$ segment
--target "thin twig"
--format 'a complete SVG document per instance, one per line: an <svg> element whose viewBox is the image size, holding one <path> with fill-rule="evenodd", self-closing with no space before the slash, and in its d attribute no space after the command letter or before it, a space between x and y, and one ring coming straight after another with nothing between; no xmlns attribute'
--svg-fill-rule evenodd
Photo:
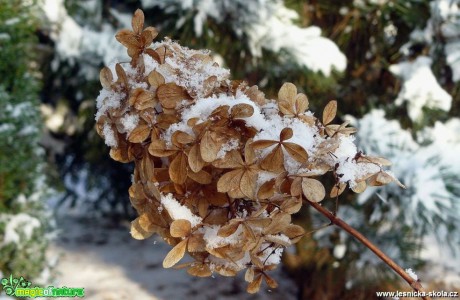
<svg viewBox="0 0 460 300"><path fill-rule="evenodd" d="M408 274L395 262L384 253L375 245L371 242L364 236L355 229L329 211L318 203L307 201L308 203L319 212L328 218L331 222L344 230L354 237L373 252L384 262L390 267L402 278L416 291L423 293L427 295L423 287L419 281L415 280ZM421 297L426 300L431 299L429 296Z"/></svg>

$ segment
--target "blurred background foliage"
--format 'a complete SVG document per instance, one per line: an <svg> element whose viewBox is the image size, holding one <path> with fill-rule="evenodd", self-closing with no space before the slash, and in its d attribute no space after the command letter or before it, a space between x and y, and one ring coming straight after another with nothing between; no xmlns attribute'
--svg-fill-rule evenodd
<svg viewBox="0 0 460 300"><path fill-rule="evenodd" d="M396 176L404 176L402 182L411 187L405 194L393 187L359 196L348 191L340 197L339 215L373 240L398 262L417 269L425 263L421 253L427 235L447 237L452 249L459 248L458 239L450 237L458 235L459 179L460 163L446 163L460 145L455 137L445 140L442 149L433 147L441 133L455 132L460 108L460 85L455 72L458 62L449 58L448 48L460 38L460 30L451 35L443 26L458 26L458 1L394 0L301 1L297 0L215 1L145 0L68 0L12 1L0 0L0 78L1 123L27 122L43 129L39 147L37 134L32 138L15 137L0 130L0 208L7 212L12 209L11 201L20 193L30 194L38 162L46 159L46 173L59 193L55 204L80 208L88 214L120 220L130 219L134 216L127 192L131 182L132 167L110 160L107 148L94 129L95 100L100 90L98 72L102 67L126 56L124 48L117 45L114 36L117 30L129 27L132 13L138 8L144 9L147 24L160 29L160 38L169 37L193 49L211 49L217 62L231 70L232 77L259 85L268 97L275 97L283 82L292 82L310 98L310 110L318 113L330 99L338 99L340 118L352 115L353 125L366 132L356 138L365 150L394 160L396 165L403 157L410 158L412 153L420 153L419 159L396 170ZM370 299L375 297L374 291L396 283L394 275L362 247L339 230L329 227L313 233L298 244L295 250L285 256L286 268L299 283L299 299ZM427 77L433 75L435 92L416 96L425 101L417 118L411 117L413 99L396 100L408 88L405 84L417 74L417 63L421 57L431 59L432 65L420 64ZM326 222L315 213L305 209L296 220L310 231ZM5 114L4 106L29 101L34 106L18 119ZM428 191L422 200L414 196L434 177L445 191L440 197ZM24 18L12 25L8 21L13 16ZM416 181L418 172L432 176ZM436 102L439 89L445 90L440 101ZM453 14L439 11L447 6ZM403 71L398 73L391 66L399 66ZM334 199L326 202L334 210ZM35 153L38 146L46 155ZM346 66L339 62L346 56ZM421 210L426 218L418 219ZM8 271L3 261L2 272ZM450 106L437 105L442 101ZM423 84L423 76L416 81Z"/></svg>

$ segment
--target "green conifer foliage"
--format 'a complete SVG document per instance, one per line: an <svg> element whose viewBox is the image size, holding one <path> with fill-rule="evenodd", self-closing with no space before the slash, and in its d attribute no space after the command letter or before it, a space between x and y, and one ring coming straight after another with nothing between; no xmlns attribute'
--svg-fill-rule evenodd
<svg viewBox="0 0 460 300"><path fill-rule="evenodd" d="M34 54L36 50L37 41L35 37L35 30L37 26L37 19L35 15L35 7L32 2L28 4L20 0L9 1L3 0L0 3L0 273L1 277L11 274L15 276L21 275L31 279L37 277L45 267L45 251L47 244L45 233L49 224L49 216L45 210L43 200L46 193L46 186L43 171L44 153L39 144L41 120L39 109L39 83Z"/></svg>

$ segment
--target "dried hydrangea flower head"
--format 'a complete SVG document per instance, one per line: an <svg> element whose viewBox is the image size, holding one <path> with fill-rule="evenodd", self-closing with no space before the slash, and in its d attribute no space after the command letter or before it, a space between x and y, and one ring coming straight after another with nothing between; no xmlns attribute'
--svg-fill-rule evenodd
<svg viewBox="0 0 460 300"><path fill-rule="evenodd" d="M173 248L164 259L163 266L167 268L175 266L187 252L195 261L184 265L192 275L204 277L216 272L225 276L233 276L246 269L245 279L249 282L248 293L258 292L263 280L273 289L278 285L267 273L278 265L284 248L296 243L304 234L304 230L291 222L291 215L299 211L304 200L318 202L325 198L327 192L320 180L325 173L332 172L336 179L336 184L330 192L330 197L338 196L346 186L360 193L369 185L383 185L396 179L381 168L390 163L382 158L366 156L357 150L351 135L356 130L344 124L331 124L336 115L337 103L333 100L325 107L321 121L308 110L309 100L292 83L285 83L280 89L277 100L268 100L257 87L229 79L230 73L213 62L209 51L191 50L168 39L151 44L158 33L152 26L143 30L144 16L141 10L136 10L132 23L133 31L122 30L115 37L126 47L131 58L130 63L120 63L101 69L100 78L103 87L97 99L97 130L111 149L110 154L113 159L125 163L134 161L135 167L132 185L129 190L130 200L140 216L132 222L131 233L135 239L145 239L157 232Z"/></svg>

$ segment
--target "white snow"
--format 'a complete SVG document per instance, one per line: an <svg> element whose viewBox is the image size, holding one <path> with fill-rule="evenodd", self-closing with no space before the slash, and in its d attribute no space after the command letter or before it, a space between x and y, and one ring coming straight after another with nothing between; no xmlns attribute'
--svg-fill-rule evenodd
<svg viewBox="0 0 460 300"><path fill-rule="evenodd" d="M120 118L120 122L121 122L127 134L130 134L132 130L134 130L138 124L139 120L139 115L135 114L127 114Z"/></svg>
<svg viewBox="0 0 460 300"><path fill-rule="evenodd" d="M50 23L51 38L56 42L56 49L59 55L62 60L66 59L73 63L81 56L87 55L88 59L84 61L79 60L83 65L83 71L80 73L89 78L93 78L97 74L91 64L92 56L98 56L107 65L116 61L127 61L128 57L125 48L115 39L116 29L106 23L101 25L100 31L95 30L86 25L84 26L79 25L68 13L64 5L64 0L44 0L39 3ZM112 8L111 12L115 18L120 18L123 14L117 13ZM57 61L53 64L58 65Z"/></svg>
<svg viewBox="0 0 460 300"><path fill-rule="evenodd" d="M416 281L418 280L418 276L415 273L411 268L407 268L409 269L405 269L405 272L410 276Z"/></svg>
<svg viewBox="0 0 460 300"><path fill-rule="evenodd" d="M96 102L97 112L95 117L96 121L110 109L115 109L120 107L121 103L125 96L123 93L118 93L112 90L101 89L100 93L96 99Z"/></svg>
<svg viewBox="0 0 460 300"><path fill-rule="evenodd" d="M7 244L14 243L21 247L21 239L26 241L31 239L34 229L38 228L41 226L40 222L37 218L33 217L28 214L24 213L14 214L16 215L4 214L0 214L0 222L5 223L5 227L3 239L0 243L0 248ZM21 234L25 235L21 238Z"/></svg>
<svg viewBox="0 0 460 300"><path fill-rule="evenodd" d="M374 164L367 164L357 163L352 159L358 151L354 141L355 140L354 136L340 136L340 146L335 150L334 154L330 158L334 160L335 163L339 163L336 173L344 175L339 178L340 182L350 183L350 187L354 187L357 180L363 177L368 174L377 173L380 169L380 167Z"/></svg>
<svg viewBox="0 0 460 300"><path fill-rule="evenodd" d="M182 219L190 221L192 228L196 226L202 222L202 218L192 213L189 208L181 204L175 199L171 193L166 194L168 195L161 195L161 203L167 211L173 220L177 220Z"/></svg>
<svg viewBox="0 0 460 300"><path fill-rule="evenodd" d="M206 226L202 228L204 235L204 239L206 242L206 248L213 249L229 245L232 245L236 244L244 239L243 234L243 226L239 225L237 230L231 235L227 237L221 237L217 235L218 231L221 227L216 225L211 226Z"/></svg>
<svg viewBox="0 0 460 300"><path fill-rule="evenodd" d="M114 130L112 128L110 124L106 122L105 124L104 122L102 133L104 137L106 145L110 147L117 147L118 145L117 139L116 139Z"/></svg>
<svg viewBox="0 0 460 300"><path fill-rule="evenodd" d="M224 144L223 144L221 148L217 154L217 159L223 158L227 152L231 151L232 150L238 149L239 145L239 141L236 139L230 139Z"/></svg>
<svg viewBox="0 0 460 300"><path fill-rule="evenodd" d="M419 56L413 61L406 61L390 66L390 71L394 74L402 78L403 82L402 88L395 103L397 105L401 105L407 101L408 103L408 113L410 118L414 121L420 121L423 116L422 108L425 107L433 109L440 109L445 111L449 111L451 107L452 96L451 96L440 86L431 70L432 59L425 56Z"/></svg>
<svg viewBox="0 0 460 300"><path fill-rule="evenodd" d="M208 55L210 51L200 50L194 50L183 47L176 43L170 41L166 41L160 44L155 44L154 48L163 45L170 47L180 47L182 56L167 57L165 61L169 66L168 68L158 67L157 71L165 78L166 83L173 82L181 86L186 88L188 92L199 97L205 96L203 86L205 80L215 75L217 86L223 81L229 78L230 71L215 65L213 61L204 61L200 59L194 59L193 55ZM169 67L172 67L173 71L172 73Z"/></svg>

